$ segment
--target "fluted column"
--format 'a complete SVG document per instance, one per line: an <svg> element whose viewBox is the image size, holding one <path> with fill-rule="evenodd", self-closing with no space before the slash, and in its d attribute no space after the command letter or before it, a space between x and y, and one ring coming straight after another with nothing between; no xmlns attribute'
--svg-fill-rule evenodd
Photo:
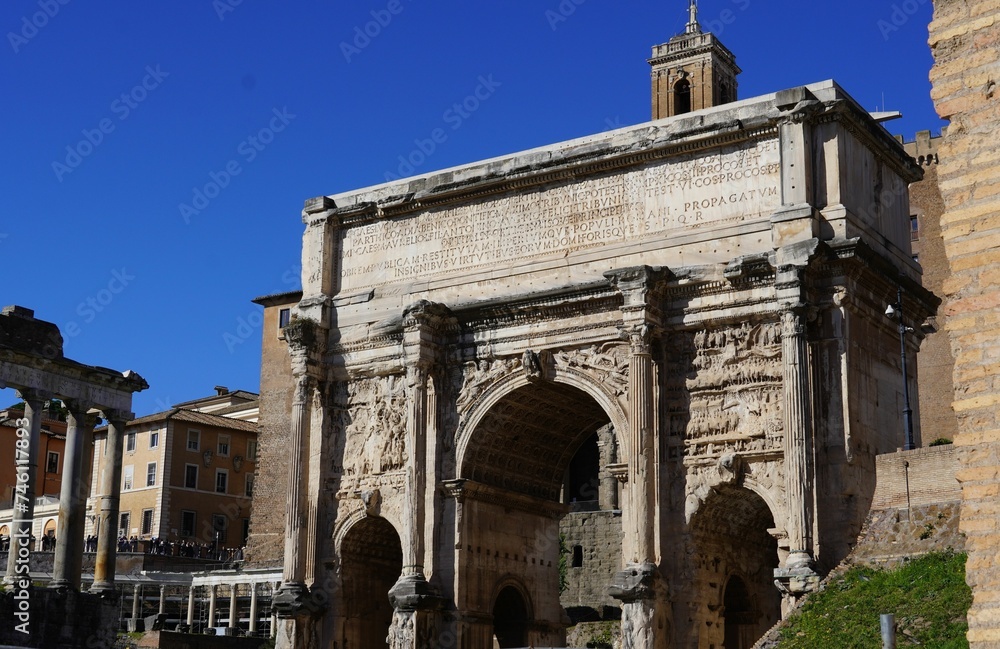
<svg viewBox="0 0 1000 649"><path fill-rule="evenodd" d="M785 487L788 506L787 530L790 554L786 563L788 568L811 566L813 549L812 536L812 490L813 484L811 436L811 403L808 386L809 382L808 353L803 317L799 312L790 310L782 313L782 335L784 398L784 431Z"/></svg>
<svg viewBox="0 0 1000 649"><path fill-rule="evenodd" d="M50 587L54 589L79 591L81 580L85 504L88 487L84 480L84 458L88 449L88 437L92 438L92 421L86 414L87 407L75 402L65 401L68 410L67 425L67 438L60 496L60 502L53 576Z"/></svg>
<svg viewBox="0 0 1000 649"><path fill-rule="evenodd" d="M27 547L30 556L30 540L36 494L35 486L36 482L43 400L39 394L33 391L21 391L20 396L25 402L24 417L15 421L17 438L14 451L15 476L16 484L13 490L13 511L7 567L4 583L12 584L16 581L18 574L16 570L20 556L19 550Z"/></svg>
<svg viewBox="0 0 1000 649"><path fill-rule="evenodd" d="M600 462L599 479L599 505L602 511L618 510L618 480L608 467L616 462L615 441L615 429L610 424L598 430L598 445Z"/></svg>
<svg viewBox="0 0 1000 649"><path fill-rule="evenodd" d="M665 586L658 567L655 543L658 512L656 501L658 477L656 465L657 427L657 409L655 383L655 370L652 353L653 331L659 324L659 311L656 296L657 284L669 276L668 270L643 266L605 273L623 297L621 331L629 346L628 429L626 437L627 448L621 450L627 461L627 488L623 518L625 540L623 551L624 569L615 574L608 593L622 602L622 649L651 649L664 645L663 629L667 627L668 607L664 600Z"/></svg>
<svg viewBox="0 0 1000 649"><path fill-rule="evenodd" d="M301 602L307 592L305 581L306 533L306 495L303 488L306 478L304 470L306 466L305 447L308 435L309 419L309 404L314 382L309 375L298 375L293 395L288 444L289 450L283 576L283 580L275 599L289 602Z"/></svg>
<svg viewBox="0 0 1000 649"><path fill-rule="evenodd" d="M811 376L807 324L811 311L808 301L807 269L817 250L818 242L811 240L776 250L777 270L775 282L781 317L783 377L783 451L786 510L785 529L789 546L789 553L783 565L774 570L775 583L783 595L783 611L788 612L801 596L817 587L820 579L814 567L813 525L814 511L814 480Z"/></svg>
<svg viewBox="0 0 1000 649"><path fill-rule="evenodd" d="M102 459L98 503L99 524L94 579L91 592L103 594L114 594L115 566L117 547L117 530L120 502L123 444L126 422L132 418L132 413L105 412L108 422L107 436L103 448L104 455Z"/></svg>

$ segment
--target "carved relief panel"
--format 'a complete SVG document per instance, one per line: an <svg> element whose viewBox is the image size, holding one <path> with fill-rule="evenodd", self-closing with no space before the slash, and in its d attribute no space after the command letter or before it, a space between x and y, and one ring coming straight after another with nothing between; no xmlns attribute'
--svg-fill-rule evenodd
<svg viewBox="0 0 1000 649"><path fill-rule="evenodd" d="M345 442L343 461L343 475L347 478L379 474L402 470L407 459L406 434L408 405L405 376L387 376L352 381L336 395L335 404L340 419L338 428L344 432Z"/></svg>
<svg viewBox="0 0 1000 649"><path fill-rule="evenodd" d="M735 325L675 334L668 337L666 403L666 458L695 457L716 458L726 453L780 450L782 446L782 379L781 332L779 323L743 323Z"/></svg>

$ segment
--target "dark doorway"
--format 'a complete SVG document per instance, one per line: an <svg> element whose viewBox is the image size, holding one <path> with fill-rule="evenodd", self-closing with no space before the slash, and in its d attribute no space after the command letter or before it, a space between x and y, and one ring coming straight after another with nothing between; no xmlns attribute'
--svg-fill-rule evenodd
<svg viewBox="0 0 1000 649"><path fill-rule="evenodd" d="M742 579L734 575L727 582L724 595L724 620L725 636L724 645L725 649L749 649L757 639L755 627L755 617L749 592L745 583Z"/></svg>
<svg viewBox="0 0 1000 649"><path fill-rule="evenodd" d="M569 469L569 481L567 493L569 503L599 502L599 486L600 456L598 446L598 436L595 432L581 446L572 459Z"/></svg>
<svg viewBox="0 0 1000 649"><path fill-rule="evenodd" d="M520 647L528 647L527 630L528 614L525 602L518 590L511 586L506 586L497 596L493 611L494 625L494 634L501 649Z"/></svg>

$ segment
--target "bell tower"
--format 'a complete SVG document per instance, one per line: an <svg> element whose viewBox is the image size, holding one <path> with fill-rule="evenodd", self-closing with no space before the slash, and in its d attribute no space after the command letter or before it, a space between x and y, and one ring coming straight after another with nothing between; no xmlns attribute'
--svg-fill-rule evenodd
<svg viewBox="0 0 1000 649"><path fill-rule="evenodd" d="M697 16L698 9L696 0L690 0L689 17L684 33L671 38L667 43L654 46L648 63L652 66L652 120L678 115L735 101L737 97L737 76L741 71L736 64L734 55L711 33L703 32Z"/></svg>

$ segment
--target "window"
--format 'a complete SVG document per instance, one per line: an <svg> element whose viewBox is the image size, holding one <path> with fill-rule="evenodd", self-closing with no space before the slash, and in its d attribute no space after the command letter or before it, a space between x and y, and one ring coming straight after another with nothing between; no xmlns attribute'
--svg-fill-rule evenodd
<svg viewBox="0 0 1000 649"><path fill-rule="evenodd" d="M200 431L191 429L189 429L187 439L187 450L192 451L198 451L200 447Z"/></svg>
<svg viewBox="0 0 1000 649"><path fill-rule="evenodd" d="M155 462L147 464L147 470L146 487L155 486L156 482L156 471L157 467Z"/></svg>
<svg viewBox="0 0 1000 649"><path fill-rule="evenodd" d="M230 441L230 435L220 435L218 439L218 456L225 457L229 455Z"/></svg>
<svg viewBox="0 0 1000 649"><path fill-rule="evenodd" d="M247 443L246 459L250 461L256 461L257 457L257 440L249 440Z"/></svg>
<svg viewBox="0 0 1000 649"><path fill-rule="evenodd" d="M141 527L140 534L144 535L148 535L152 532L153 518L153 509L144 509L142 512Z"/></svg>
<svg viewBox="0 0 1000 649"><path fill-rule="evenodd" d="M910 215L910 228L911 240L919 240L919 221L917 215Z"/></svg>
<svg viewBox="0 0 1000 649"><path fill-rule="evenodd" d="M284 308L279 311L279 324L278 322L279 329L283 329L289 324L290 320L290 308Z"/></svg>
<svg viewBox="0 0 1000 649"><path fill-rule="evenodd" d="M136 434L133 432L126 434L126 452L134 452L136 448Z"/></svg>
<svg viewBox="0 0 1000 649"><path fill-rule="evenodd" d="M691 111L691 83L686 79L680 79L674 86L674 114L679 115L687 113Z"/></svg>
<svg viewBox="0 0 1000 649"><path fill-rule="evenodd" d="M132 465L126 465L123 470L123 484L122 491L130 490L133 488L133 484L134 470Z"/></svg>
<svg viewBox="0 0 1000 649"><path fill-rule="evenodd" d="M228 474L227 470L220 469L216 471L215 491L219 493L226 493L228 484Z"/></svg>
<svg viewBox="0 0 1000 649"><path fill-rule="evenodd" d="M119 519L119 536L129 536L130 513L128 512L121 512Z"/></svg>
<svg viewBox="0 0 1000 649"><path fill-rule="evenodd" d="M217 514L213 514L212 516L214 539L220 546L225 544L227 542L228 530L228 520L225 515Z"/></svg>
<svg viewBox="0 0 1000 649"><path fill-rule="evenodd" d="M196 519L196 512L192 511L181 511L181 520L180 535L183 537L192 537L195 535Z"/></svg>
<svg viewBox="0 0 1000 649"><path fill-rule="evenodd" d="M575 545L573 548L572 567L582 567L583 563L583 548L579 545Z"/></svg>
<svg viewBox="0 0 1000 649"><path fill-rule="evenodd" d="M912 260L915 262L919 263L919 254L913 254L912 256Z"/></svg>
<svg viewBox="0 0 1000 649"><path fill-rule="evenodd" d="M51 451L47 453L46 466L45 473L58 473L58 469L59 453Z"/></svg>
<svg viewBox="0 0 1000 649"><path fill-rule="evenodd" d="M150 432L149 447L151 449L158 447L158 443L159 431L155 430Z"/></svg>
<svg viewBox="0 0 1000 649"><path fill-rule="evenodd" d="M186 464L185 467L185 480L184 484L185 488L193 489L197 489L198 483L198 465Z"/></svg>
<svg viewBox="0 0 1000 649"><path fill-rule="evenodd" d="M252 497L253 490L255 477L251 472L246 475L245 494L246 497Z"/></svg>

